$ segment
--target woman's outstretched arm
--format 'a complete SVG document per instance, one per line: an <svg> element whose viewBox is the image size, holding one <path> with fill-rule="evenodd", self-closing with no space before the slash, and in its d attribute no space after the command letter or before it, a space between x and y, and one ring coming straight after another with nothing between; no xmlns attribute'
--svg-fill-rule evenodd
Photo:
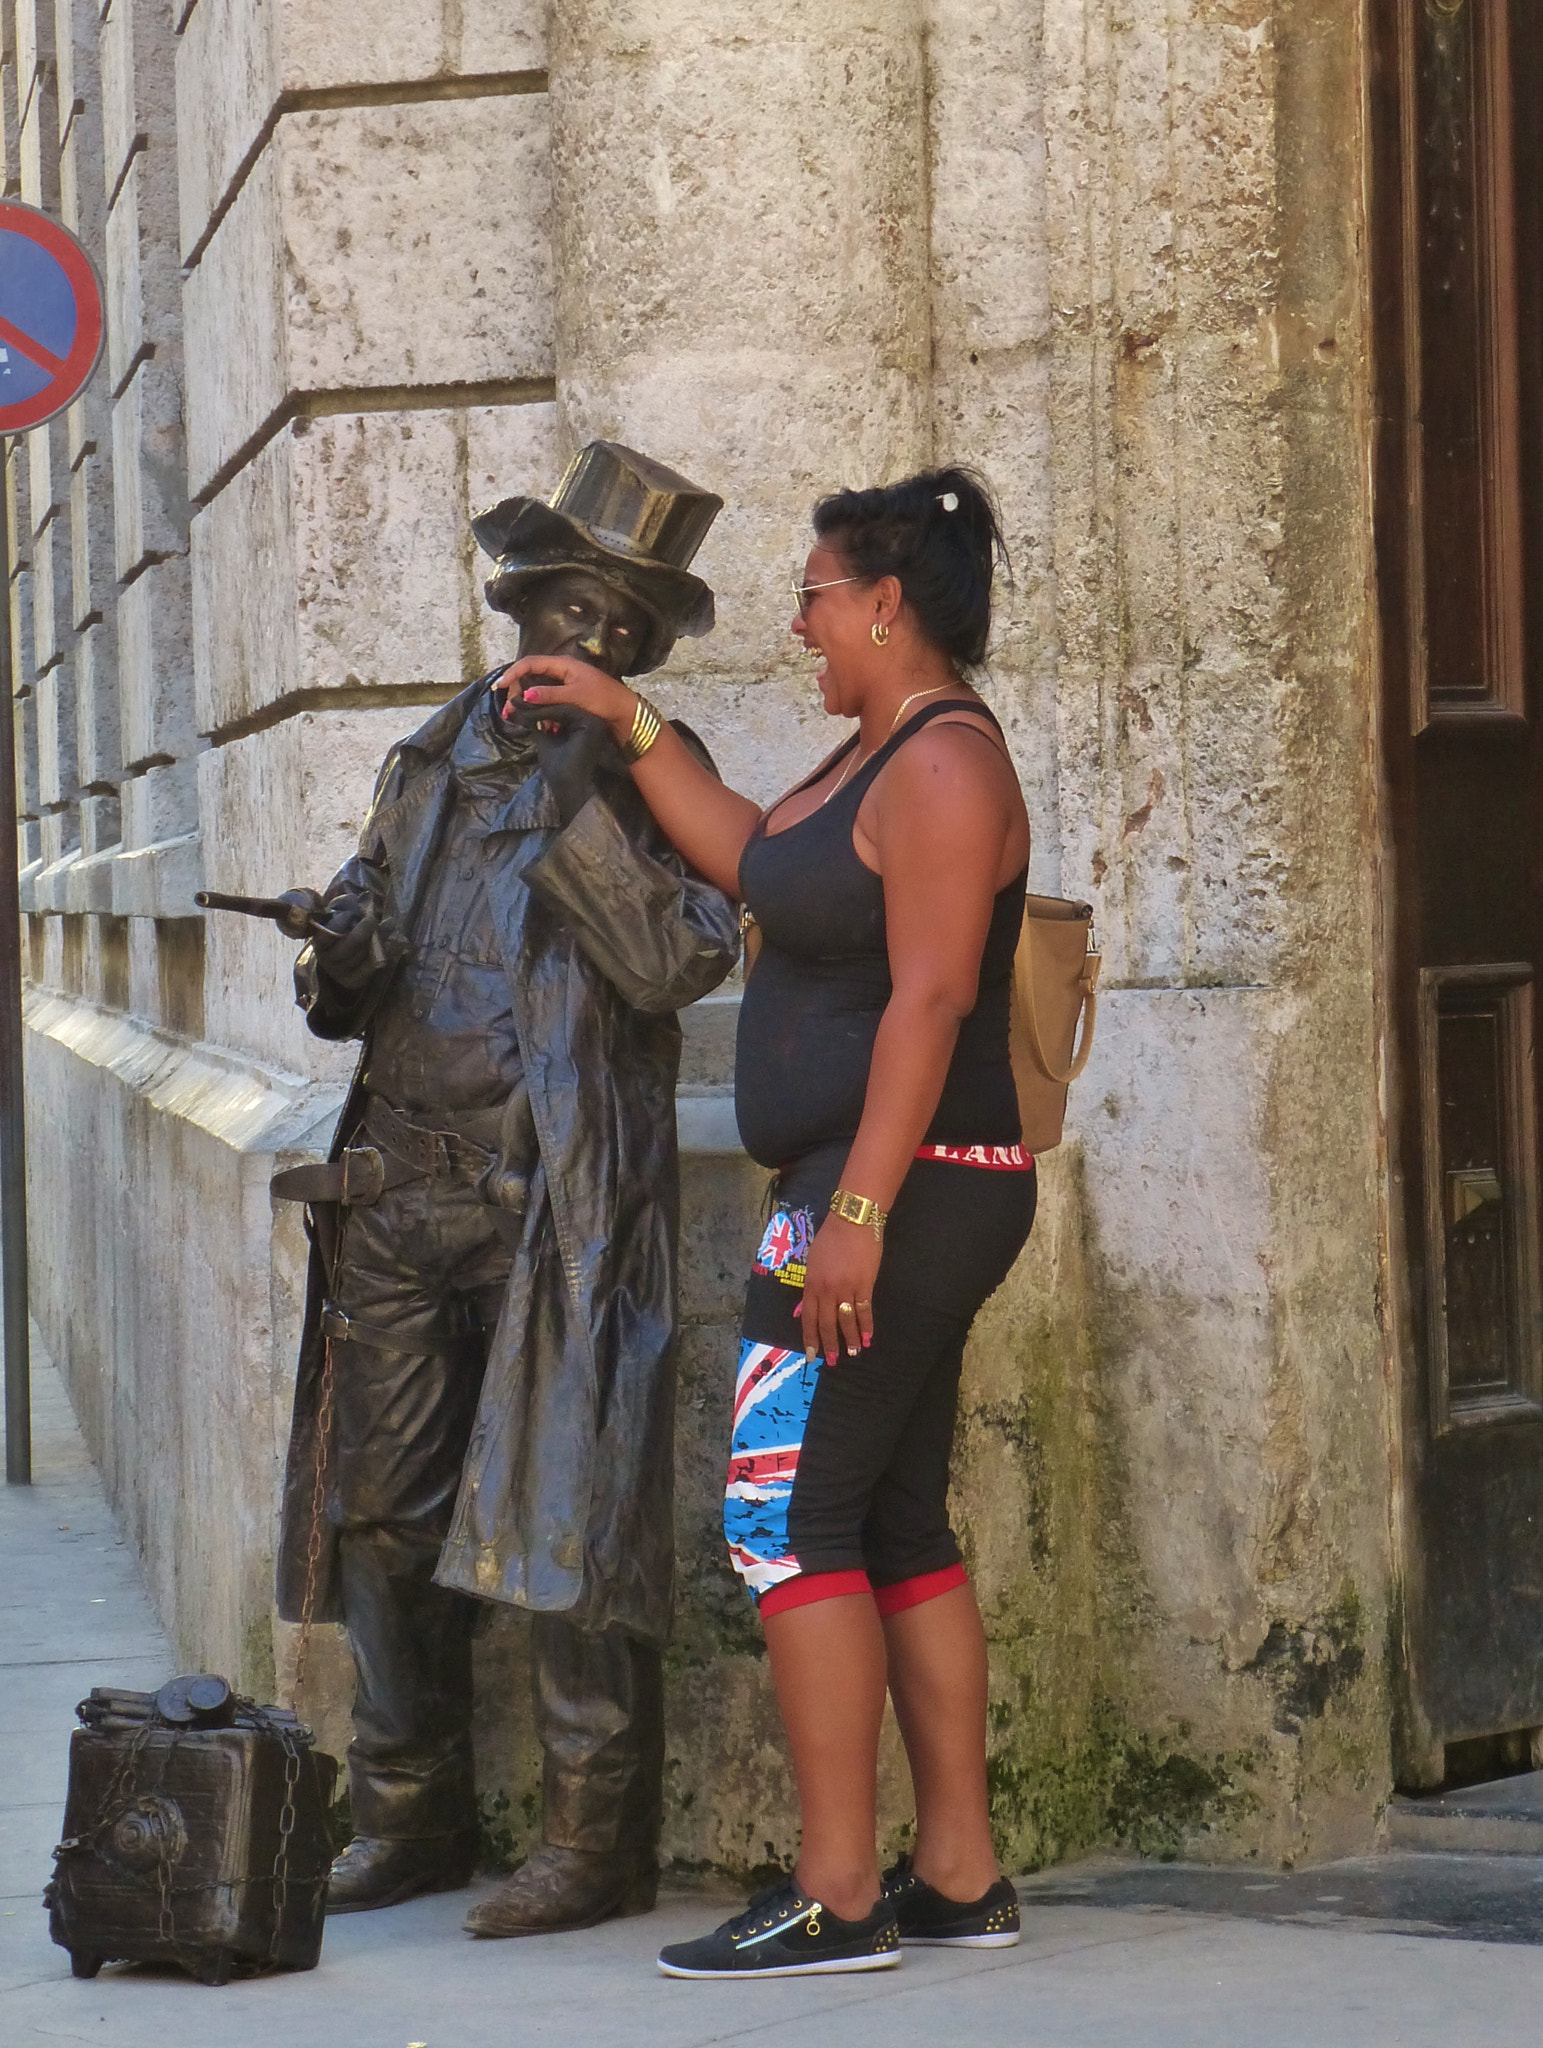
<svg viewBox="0 0 1543 2048"><path fill-rule="evenodd" d="M680 738L667 724L643 758L632 767L633 779L660 828L691 867L733 899L738 899L739 858L760 816L759 806L727 787L696 760ZM563 708L585 711L605 722L618 744L624 747L632 731L638 700L635 691L598 669L570 657L537 655L517 660L493 686L506 695L506 717L521 706Z"/></svg>

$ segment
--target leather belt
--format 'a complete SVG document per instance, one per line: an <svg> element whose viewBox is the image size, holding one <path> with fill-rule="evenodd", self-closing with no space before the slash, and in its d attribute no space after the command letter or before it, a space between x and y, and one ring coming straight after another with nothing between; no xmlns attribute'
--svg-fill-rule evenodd
<svg viewBox="0 0 1543 2048"><path fill-rule="evenodd" d="M435 1179L447 1176L458 1168L480 1174L494 1163L497 1154L495 1146L481 1144L458 1133L413 1124L378 1097L370 1097L365 1113L364 1130L378 1145L428 1178Z"/></svg>
<svg viewBox="0 0 1543 2048"><path fill-rule="evenodd" d="M430 1341L373 1325L351 1316L336 1303L328 1302L322 1307L321 1326L324 1337L333 1342L353 1341L379 1349L411 1355L454 1355L464 1349L472 1337L470 1324L459 1336Z"/></svg>
<svg viewBox="0 0 1543 2048"><path fill-rule="evenodd" d="M412 1124L378 1098L370 1098L364 1120L364 1132L376 1141L373 1145L348 1147L336 1161L302 1165L274 1174L269 1189L276 1199L314 1204L370 1205L390 1190L418 1178L441 1179L460 1169L479 1176L496 1163L497 1151L457 1132L436 1130ZM504 1174L493 1197L498 1206L519 1212L524 1206L525 1175Z"/></svg>
<svg viewBox="0 0 1543 2048"><path fill-rule="evenodd" d="M350 1147L335 1161L302 1165L281 1171L272 1177L269 1190L276 1199L308 1203L372 1204L386 1191L418 1176L415 1170L394 1159L388 1160L375 1147Z"/></svg>

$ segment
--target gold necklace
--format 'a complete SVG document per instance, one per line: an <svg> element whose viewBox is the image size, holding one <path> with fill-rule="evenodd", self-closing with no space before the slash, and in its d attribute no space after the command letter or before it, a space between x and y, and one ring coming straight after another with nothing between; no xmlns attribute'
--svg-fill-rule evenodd
<svg viewBox="0 0 1543 2048"><path fill-rule="evenodd" d="M923 696L936 696L940 690L956 690L960 686L954 682L935 682L929 690L912 690L912 694L900 700L900 709L889 722L889 729L871 754L864 754L861 748L854 753L815 808L821 812L843 785L853 768L860 768L895 737L895 729L905 717L907 708Z"/></svg>
<svg viewBox="0 0 1543 2048"><path fill-rule="evenodd" d="M903 700L897 711L886 736L886 740L893 735L904 713L910 704L922 698L933 695L957 686L955 681L913 693Z"/></svg>
<svg viewBox="0 0 1543 2048"><path fill-rule="evenodd" d="M882 742L880 748L893 736L902 716L913 702L958 686L952 681L946 684L935 686L911 694L902 701ZM836 782L817 808L823 808L842 788L853 769L872 757L879 749L875 748L866 757L856 750Z"/></svg>
<svg viewBox="0 0 1543 2048"><path fill-rule="evenodd" d="M844 785L854 766L858 764L861 749L857 749L848 761L836 783L821 801L817 808L823 808Z"/></svg>

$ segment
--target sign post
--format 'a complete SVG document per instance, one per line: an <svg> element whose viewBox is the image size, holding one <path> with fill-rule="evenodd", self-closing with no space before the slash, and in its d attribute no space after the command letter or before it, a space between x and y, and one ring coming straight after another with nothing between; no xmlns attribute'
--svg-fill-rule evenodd
<svg viewBox="0 0 1543 2048"><path fill-rule="evenodd" d="M6 1482L27 1485L31 1479L31 1424L19 869L9 497L10 436L44 424L70 405L90 380L101 354L105 330L102 288L93 263L74 236L42 212L18 201L0 200L0 538L6 583L0 609L0 930L0 1298L3 1302Z"/></svg>

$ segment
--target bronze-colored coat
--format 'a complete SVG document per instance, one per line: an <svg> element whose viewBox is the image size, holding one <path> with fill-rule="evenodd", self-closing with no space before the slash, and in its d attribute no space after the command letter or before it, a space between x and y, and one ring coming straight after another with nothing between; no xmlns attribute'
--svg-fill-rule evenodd
<svg viewBox="0 0 1543 2048"><path fill-rule="evenodd" d="M449 1536L435 1574L441 1585L663 1641L670 1617L678 1168L674 1096L682 1037L675 1011L712 990L731 969L738 949L734 908L722 893L685 868L628 783L613 778L564 830L538 771L511 793L496 828L489 893L513 1005L541 1156L487 1368ZM386 757L356 859L338 879L370 884L409 931L453 800L450 750L486 679L470 686ZM314 1244L278 1546L279 1613L302 1619L315 1464L326 1270ZM339 1618L334 1531L325 1519L315 1618ZM313 1030L333 1038L368 1034L368 1020L319 1000L309 1013ZM333 1156L350 1140L364 1109L357 1081L338 1124Z"/></svg>

